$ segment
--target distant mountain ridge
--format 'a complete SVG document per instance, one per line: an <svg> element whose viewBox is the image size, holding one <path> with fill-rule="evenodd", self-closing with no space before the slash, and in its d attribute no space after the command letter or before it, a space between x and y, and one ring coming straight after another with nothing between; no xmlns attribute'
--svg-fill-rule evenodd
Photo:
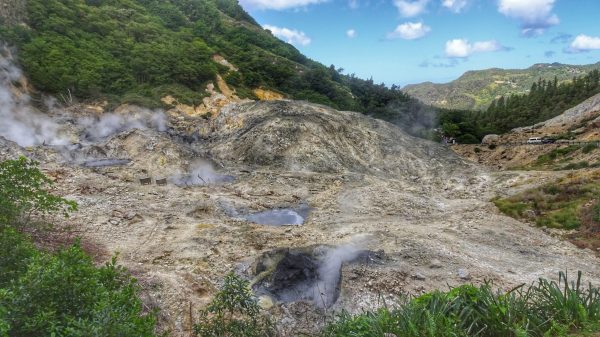
<svg viewBox="0 0 600 337"><path fill-rule="evenodd" d="M418 99L427 104L442 108L453 109L479 110L487 108L493 100L501 96L527 93L533 83L540 79L553 80L555 76L559 82L571 80L574 76L582 76L594 69L600 69L600 62L588 65L570 65L558 63L539 63L525 69L507 69L495 68L465 72L461 77L449 83L441 84L427 82L405 86L402 90L406 93Z"/></svg>

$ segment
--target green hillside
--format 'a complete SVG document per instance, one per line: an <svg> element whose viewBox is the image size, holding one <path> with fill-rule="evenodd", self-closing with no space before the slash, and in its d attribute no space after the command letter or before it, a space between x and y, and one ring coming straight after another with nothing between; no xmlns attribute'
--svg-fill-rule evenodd
<svg viewBox="0 0 600 337"><path fill-rule="evenodd" d="M515 94L526 94L533 84L540 80L552 81L556 77L559 82L569 81L576 76L581 76L595 69L600 69L600 62L595 64L579 66L555 63L551 64L537 64L525 69L500 69L496 68L484 70L467 72L456 80L445 84L436 84L429 82L406 86L401 90L427 104L447 109L479 110L487 108L493 101L501 96L509 96Z"/></svg>
<svg viewBox="0 0 600 337"><path fill-rule="evenodd" d="M403 125L415 133L434 124L433 111L394 87L390 88L344 74L333 66L328 67L307 58L291 45L283 42L261 27L233 0L27 0L24 12L11 17L25 17L23 24L13 24L7 19L0 29L0 38L18 47L19 61L36 88L56 95L70 93L83 100L107 99L114 104L133 103L151 107L163 105L159 99L169 94L183 103L194 104L201 102L206 84L214 79L217 74L222 75L228 84L236 89L239 96L253 98L253 89L262 88L277 91L290 98L325 104L338 109L359 111ZM215 55L221 55L240 70L234 71L213 61Z"/></svg>
<svg viewBox="0 0 600 337"><path fill-rule="evenodd" d="M564 82L559 84L557 77L553 81L539 80L533 84L527 94L503 96L493 102L486 110L476 111L441 109L438 114L438 124L444 135L457 138L460 143L479 143L486 134L503 134L514 128L527 126L548 120L561 114L565 111L580 104L590 97L600 93L600 71L593 70L586 75L579 77L574 77L572 81Z"/></svg>

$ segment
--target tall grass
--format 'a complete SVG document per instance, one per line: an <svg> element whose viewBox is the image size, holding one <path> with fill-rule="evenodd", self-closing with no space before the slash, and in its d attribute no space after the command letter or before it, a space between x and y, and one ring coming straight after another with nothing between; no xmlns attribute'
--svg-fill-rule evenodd
<svg viewBox="0 0 600 337"><path fill-rule="evenodd" d="M451 289L447 292L437 291L417 297L407 298L396 308L382 308L376 311L354 316L344 313L324 329L321 337L384 337L386 333L402 337L522 337L527 336L540 337L565 335L592 326L600 321L600 291L590 284L583 285L580 271L574 281L569 281L566 273L560 272L558 282L541 279L530 286L522 285L505 292L493 289L493 285L487 282L479 286L467 285Z"/></svg>

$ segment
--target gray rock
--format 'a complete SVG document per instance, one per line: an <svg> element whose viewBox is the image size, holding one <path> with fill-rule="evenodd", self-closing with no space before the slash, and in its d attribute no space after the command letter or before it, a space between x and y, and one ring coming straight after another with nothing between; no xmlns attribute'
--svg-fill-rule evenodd
<svg viewBox="0 0 600 337"><path fill-rule="evenodd" d="M436 259L432 259L429 265L430 268L434 269L438 269L443 267L442 262Z"/></svg>
<svg viewBox="0 0 600 337"><path fill-rule="evenodd" d="M460 278L464 280L469 280L471 279L471 275L470 274L467 270L463 269L459 269L458 272L459 279Z"/></svg>
<svg viewBox="0 0 600 337"><path fill-rule="evenodd" d="M425 280L426 278L422 273L418 272L417 273L413 275L413 278L417 280Z"/></svg>

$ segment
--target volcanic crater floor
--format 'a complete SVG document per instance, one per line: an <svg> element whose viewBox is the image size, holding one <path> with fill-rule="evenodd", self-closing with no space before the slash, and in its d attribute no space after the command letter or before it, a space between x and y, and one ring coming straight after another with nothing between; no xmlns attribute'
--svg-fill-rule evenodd
<svg viewBox="0 0 600 337"><path fill-rule="evenodd" d="M600 269L596 253L578 248L544 230L500 214L490 199L499 195L504 196L554 180L562 173L526 171L494 172L466 163L443 146L410 137L390 124L353 113L336 112L320 106L286 102L244 105L224 111L204 129L216 130L191 144L152 130L128 130L80 152L93 154L93 159L116 158L129 160L116 166L66 164L59 150L41 146L25 149L0 139L0 159L25 154L40 161L42 170L55 181L54 192L79 202L79 210L68 219L54 219L57 224L94 246L98 264L114 256L139 279L147 307L160 309L160 327L174 336L188 336L199 309L209 303L227 273L234 271L251 281L261 298L260 304L275 318L282 336L313 334L333 315L343 309L353 313L395 303L403 294L416 294L462 284L492 281L496 287L507 289L542 277L556 279L560 271L583 272L585 279L599 285ZM333 275L331 295L322 306L315 302L316 295L299 297L300 301L289 300L285 281L313 282L320 275ZM297 210L304 205L309 209L295 225L272 226L253 223L243 216L273 210ZM305 263L294 278L277 266L280 261ZM285 253L265 264L269 252L304 252L308 257L285 259ZM205 175L205 185L195 180L196 173L231 178L212 185ZM198 159L213 160L215 169L203 167L195 171L189 166ZM188 174L195 183L175 185L170 178ZM140 178L150 178L151 185L140 185Z"/></svg>
<svg viewBox="0 0 600 337"><path fill-rule="evenodd" d="M225 185L191 187L140 185L128 167L72 168L66 170L46 162L44 169L56 178L58 192L79 202L80 211L64 222L73 228L75 234L102 247L106 255L119 254L119 261L136 275L155 306L161 308L161 322L177 336L188 333L197 310L208 303L225 275L233 270L253 281L257 276L256 266L264 252L280 249L300 249L314 245L344 246L353 245L362 250L382 251L385 257L378 263L343 263L339 288L335 303L323 308L307 302L268 303L264 306L276 317L285 336L313 332L324 320L322 314L344 309L354 313L384 304L393 305L401 294L415 294L471 282L478 283L488 279L501 289L535 281L539 277L556 278L559 271L584 271L585 278L596 283L600 280L599 261L593 252L580 249L537 228L500 214L489 200L497 194L507 194L526 185L541 183L542 179L535 179L534 172L484 173L467 186L461 183L438 190L426 183L414 184L401 180L358 174L333 174L305 172L228 170L237 179ZM292 207L302 201L310 205L311 211L303 225L281 226L260 225L230 215L226 209L233 205L256 211Z"/></svg>

